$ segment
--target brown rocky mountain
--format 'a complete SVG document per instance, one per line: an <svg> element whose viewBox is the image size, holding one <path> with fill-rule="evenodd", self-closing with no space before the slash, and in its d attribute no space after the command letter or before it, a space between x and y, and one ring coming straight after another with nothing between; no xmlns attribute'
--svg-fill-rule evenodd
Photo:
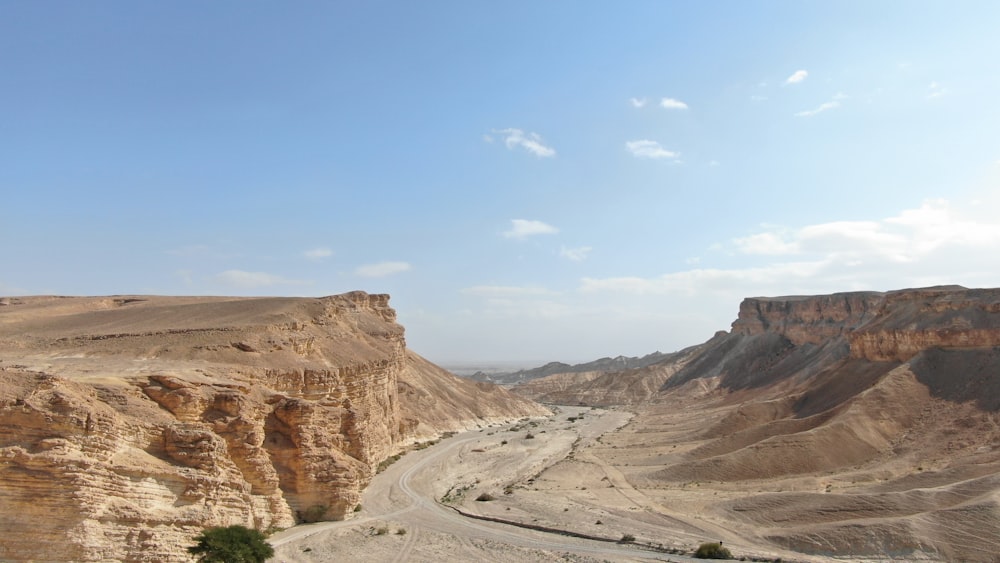
<svg viewBox="0 0 1000 563"><path fill-rule="evenodd" d="M628 404L638 414L627 427L605 438L594 454L620 471L630 484L675 514L696 514L752 544L825 557L919 559L954 561L996 561L1000 535L1000 289L969 289L953 286L888 292L859 292L810 297L751 298L744 300L731 330L658 365L579 381L538 379L519 389L526 396L572 404Z"/></svg>
<svg viewBox="0 0 1000 563"><path fill-rule="evenodd" d="M184 548L205 526L239 524L265 529L311 520L343 518L355 505L380 462L410 443L449 431L548 412L495 386L458 379L406 349L403 332L385 296L356 292L327 298L230 298L121 296L98 298L34 297L0 299L0 530L0 561L52 560L187 561Z"/></svg>

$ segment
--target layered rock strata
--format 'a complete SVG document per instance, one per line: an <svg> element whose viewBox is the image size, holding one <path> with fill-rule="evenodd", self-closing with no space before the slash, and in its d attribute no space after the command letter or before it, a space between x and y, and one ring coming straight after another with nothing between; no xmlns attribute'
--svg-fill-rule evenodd
<svg viewBox="0 0 1000 563"><path fill-rule="evenodd" d="M5 299L0 305L0 523L1 560L188 561L184 548L206 526L241 524L261 529L286 527L304 521L345 518L356 504L379 463L415 437L418 426L424 435L494 421L544 413L541 407L491 388L487 395L493 406L483 409L473 389L429 417L401 405L400 394L429 385L473 386L445 373L431 372L406 350L403 331L386 296L358 292L325 298L196 298L136 297L84 298L38 297Z"/></svg>

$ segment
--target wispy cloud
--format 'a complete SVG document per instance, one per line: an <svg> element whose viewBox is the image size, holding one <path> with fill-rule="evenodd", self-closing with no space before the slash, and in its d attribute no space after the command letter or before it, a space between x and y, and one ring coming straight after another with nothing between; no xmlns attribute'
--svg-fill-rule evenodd
<svg viewBox="0 0 1000 563"><path fill-rule="evenodd" d="M531 286L509 286L487 285L480 285L461 289L462 294L484 297L497 298L530 297L557 295L558 293L541 287Z"/></svg>
<svg viewBox="0 0 1000 563"><path fill-rule="evenodd" d="M592 247L586 246L574 248L568 248L564 246L560 250L560 256L561 256L570 260L578 262L585 261L592 249Z"/></svg>
<svg viewBox="0 0 1000 563"><path fill-rule="evenodd" d="M214 279L226 285L244 289L267 287L285 285L306 285L312 282L287 278L278 275L262 272L254 272L235 269L230 269L215 275Z"/></svg>
<svg viewBox="0 0 1000 563"><path fill-rule="evenodd" d="M318 247L303 252L303 256L309 260L314 261L321 261L333 255L333 251L331 249L323 247Z"/></svg>
<svg viewBox="0 0 1000 563"><path fill-rule="evenodd" d="M948 91L938 82L935 81L930 83L928 87L928 91L927 98L930 99L938 98L944 96Z"/></svg>
<svg viewBox="0 0 1000 563"><path fill-rule="evenodd" d="M533 132L526 132L520 129L514 128L508 128L500 130L493 130L493 133L503 136L504 142L508 149L513 149L519 147L541 158L555 157L556 153L555 149L548 146L543 143L541 136ZM489 138L489 142L492 142L492 138Z"/></svg>
<svg viewBox="0 0 1000 563"><path fill-rule="evenodd" d="M814 109L810 110L801 111L794 114L797 117L811 117L823 112L840 107L840 101L832 101L830 102L826 102Z"/></svg>
<svg viewBox="0 0 1000 563"><path fill-rule="evenodd" d="M752 295L777 295L795 293L817 293L858 289L886 289L955 283L970 285L995 283L1000 257L989 250L1000 246L1000 220L971 219L943 200L928 200L917 209L908 209L881 220L863 221L846 220L808 225L797 228L770 226L758 233L732 240L726 245L739 254L754 256L754 266L747 268L699 268L650 277L583 278L580 291L652 295L703 295L723 293L734 299Z"/></svg>
<svg viewBox="0 0 1000 563"><path fill-rule="evenodd" d="M504 238L521 239L531 236L543 234L555 234L559 232L558 228L540 221L535 220L513 219L511 229L503 233Z"/></svg>
<svg viewBox="0 0 1000 563"><path fill-rule="evenodd" d="M634 98L630 98L630 104L635 108L641 108L646 105L648 100L645 98L638 98L632 97Z"/></svg>
<svg viewBox="0 0 1000 563"><path fill-rule="evenodd" d="M689 106L685 103L679 100L672 98L665 97L660 100L660 106L667 109L688 109Z"/></svg>
<svg viewBox="0 0 1000 563"><path fill-rule="evenodd" d="M408 271L412 269L411 263L400 261L384 261L360 266L355 270L355 274L362 277L384 277Z"/></svg>
<svg viewBox="0 0 1000 563"><path fill-rule="evenodd" d="M626 147L632 155L638 158L661 159L679 159L680 153L663 148L658 142L650 140L638 140L626 142Z"/></svg>
<svg viewBox="0 0 1000 563"><path fill-rule="evenodd" d="M785 80L785 85L793 84L797 84L803 82L808 76L808 71L804 70L797 70Z"/></svg>

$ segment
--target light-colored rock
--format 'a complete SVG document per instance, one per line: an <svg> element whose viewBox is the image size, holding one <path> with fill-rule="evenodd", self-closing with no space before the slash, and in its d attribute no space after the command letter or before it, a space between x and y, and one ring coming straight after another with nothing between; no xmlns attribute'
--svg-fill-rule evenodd
<svg viewBox="0 0 1000 563"><path fill-rule="evenodd" d="M327 298L249 298L147 297L73 298L50 297L8 298L0 311L0 530L0 560L149 561L189 561L185 548L205 526L241 524L261 529L288 527L299 521L347 518L380 462L417 438L494 419L510 419L545 413L543 408L491 386L463 382L406 351L403 330L385 296L356 292ZM410 391L436 385L456 388L432 410L407 405Z"/></svg>

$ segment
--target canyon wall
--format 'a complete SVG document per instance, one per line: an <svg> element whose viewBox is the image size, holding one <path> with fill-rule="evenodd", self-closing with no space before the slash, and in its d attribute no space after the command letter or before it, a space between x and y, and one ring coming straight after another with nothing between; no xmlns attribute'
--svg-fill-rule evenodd
<svg viewBox="0 0 1000 563"><path fill-rule="evenodd" d="M190 561L184 549L204 527L239 524L261 529L288 527L298 522L344 518L350 514L379 463L418 436L546 412L539 406L487 385L478 394L474 384L428 368L428 363L406 350L403 330L385 296L356 292L327 298L236 298L138 297L72 298L52 297L6 298L0 305L0 529L0 560L153 561ZM437 411L429 413L401 404L400 389L407 395L431 385L460 388L463 393L442 399Z"/></svg>
<svg viewBox="0 0 1000 563"><path fill-rule="evenodd" d="M806 297L747 298L741 304L738 319L732 324L732 335L778 334L795 346L806 344L819 345L842 335L849 340L851 357L877 361L906 361L920 352L932 348L978 347L1000 345L1000 289L966 289L956 285L887 292L858 292Z"/></svg>

